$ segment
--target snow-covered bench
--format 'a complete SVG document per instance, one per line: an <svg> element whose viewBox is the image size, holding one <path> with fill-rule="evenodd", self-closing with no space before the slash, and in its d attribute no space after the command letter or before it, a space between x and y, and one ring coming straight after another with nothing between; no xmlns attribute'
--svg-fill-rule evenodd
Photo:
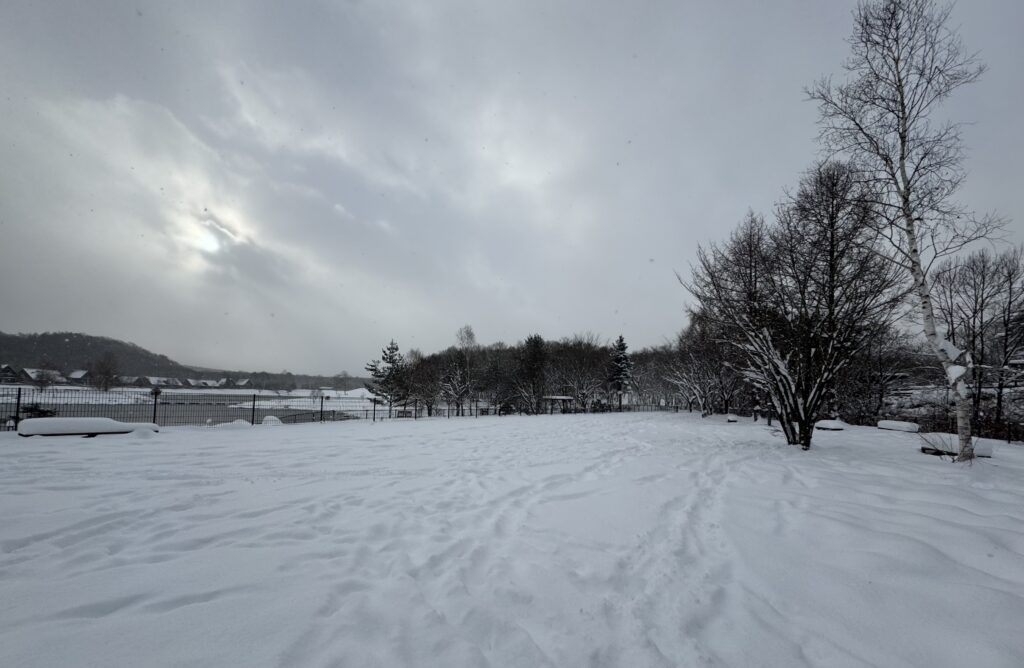
<svg viewBox="0 0 1024 668"><path fill-rule="evenodd" d="M59 417L49 417L45 418L30 418L22 420L18 425L18 434L23 437L34 436L51 436L74 435L93 437L103 434L125 434L140 430L159 431L159 427L152 423L133 423L119 422L109 418Z"/></svg>
<svg viewBox="0 0 1024 668"><path fill-rule="evenodd" d="M930 442L926 441L928 444L920 448L922 453L939 456L957 457L959 453L959 448L954 436L950 436L948 440L944 441L939 440ZM974 456L981 458L991 458L993 454L992 440L976 440L973 445Z"/></svg>
<svg viewBox="0 0 1024 668"><path fill-rule="evenodd" d="M915 423L902 421L888 420L882 420L877 423L878 428L886 430L891 430L915 433L919 432L919 426Z"/></svg>

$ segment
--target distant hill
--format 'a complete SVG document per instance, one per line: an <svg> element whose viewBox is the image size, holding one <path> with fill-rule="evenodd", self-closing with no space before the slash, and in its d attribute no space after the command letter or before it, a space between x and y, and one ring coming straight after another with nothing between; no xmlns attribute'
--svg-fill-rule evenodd
<svg viewBox="0 0 1024 668"><path fill-rule="evenodd" d="M333 376L304 375L298 374L219 370L185 365L131 343L110 338L70 332L51 332L34 334L9 334L0 332L0 364L8 364L17 368L36 368L49 366L65 373L78 369L87 369L104 354L111 353L117 358L119 372L123 375L218 379L224 377L236 379L250 378L256 387L275 389L330 387L343 390L361 387L365 379L345 375Z"/></svg>
<svg viewBox="0 0 1024 668"><path fill-rule="evenodd" d="M65 373L77 369L86 369L108 351L116 356L120 372L126 375L145 375L182 377L192 373L193 369L174 361L163 355L156 354L134 344L114 339L69 332L50 332L38 334L8 334L0 332L0 362L17 367L38 368L48 363Z"/></svg>

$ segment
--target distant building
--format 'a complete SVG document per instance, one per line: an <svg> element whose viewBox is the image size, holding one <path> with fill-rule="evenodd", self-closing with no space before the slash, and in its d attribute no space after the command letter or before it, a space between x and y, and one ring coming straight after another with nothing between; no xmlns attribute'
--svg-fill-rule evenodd
<svg viewBox="0 0 1024 668"><path fill-rule="evenodd" d="M68 379L72 384L81 385L87 385L91 380L91 375L89 370L74 370L68 375Z"/></svg>
<svg viewBox="0 0 1024 668"><path fill-rule="evenodd" d="M156 377L149 376L144 377L148 386L152 387L169 388L179 388L183 386L182 382L178 378L162 377Z"/></svg>
<svg viewBox="0 0 1024 668"><path fill-rule="evenodd" d="M181 385L185 387L205 389L215 388L219 387L218 381L203 379L187 379Z"/></svg>
<svg viewBox="0 0 1024 668"><path fill-rule="evenodd" d="M34 382L39 383L45 380L51 384L66 384L68 381L60 372L48 369L36 369L24 368L23 373L27 375L30 382Z"/></svg>
<svg viewBox="0 0 1024 668"><path fill-rule="evenodd" d="M18 384L28 382L30 379L23 371L6 364L2 364L0 367L0 384Z"/></svg>

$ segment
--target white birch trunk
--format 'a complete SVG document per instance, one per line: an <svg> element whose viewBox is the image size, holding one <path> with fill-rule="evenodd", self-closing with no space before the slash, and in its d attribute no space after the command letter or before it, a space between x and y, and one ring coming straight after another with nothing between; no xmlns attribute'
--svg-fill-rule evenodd
<svg viewBox="0 0 1024 668"><path fill-rule="evenodd" d="M968 460L974 458L971 428L971 390L966 380L974 369L970 353L957 349L948 339L938 334L934 310L930 294L930 287L921 262L914 219L904 214L915 295L918 299L924 334L929 345L940 362L946 374L946 380L955 397L956 405L957 431L959 443L959 460Z"/></svg>

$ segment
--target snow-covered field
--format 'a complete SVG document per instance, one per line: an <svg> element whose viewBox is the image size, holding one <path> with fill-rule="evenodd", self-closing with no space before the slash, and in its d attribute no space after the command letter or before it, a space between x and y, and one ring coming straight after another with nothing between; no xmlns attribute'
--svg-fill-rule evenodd
<svg viewBox="0 0 1024 668"><path fill-rule="evenodd" d="M812 452L791 448L761 425L680 414L617 414L320 424L216 430L172 429L153 435L47 439L0 436L0 666L446 666L1024 666L1024 448L997 444L994 458L963 467L920 454L918 435L861 428L816 434Z"/></svg>

